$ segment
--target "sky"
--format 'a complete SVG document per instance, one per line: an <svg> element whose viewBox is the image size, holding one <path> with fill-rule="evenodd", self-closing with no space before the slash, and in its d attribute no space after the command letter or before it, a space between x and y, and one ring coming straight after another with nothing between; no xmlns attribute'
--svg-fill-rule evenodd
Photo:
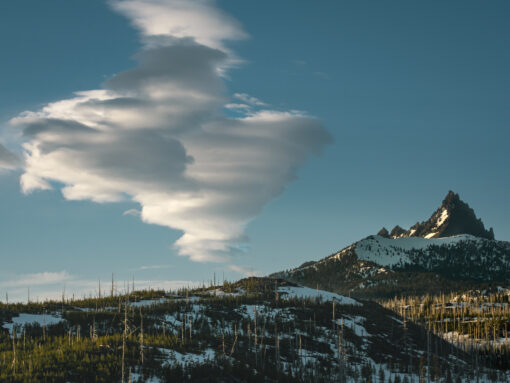
<svg viewBox="0 0 510 383"><path fill-rule="evenodd" d="M97 294L98 282L109 284L113 273L119 289L134 278L136 287L172 288L223 279L235 280L247 275L264 275L326 256L361 238L398 224L406 228L431 216L449 190L457 192L494 231L497 239L510 240L509 151L510 30L508 1L451 1L325 1L147 0L54 0L47 2L22 0L0 3L0 191L3 198L0 203L0 298L7 292L11 300L33 299L72 294Z"/></svg>

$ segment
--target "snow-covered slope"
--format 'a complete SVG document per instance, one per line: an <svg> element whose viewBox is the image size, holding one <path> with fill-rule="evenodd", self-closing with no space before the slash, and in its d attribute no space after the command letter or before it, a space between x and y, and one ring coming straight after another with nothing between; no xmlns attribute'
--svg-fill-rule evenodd
<svg viewBox="0 0 510 383"><path fill-rule="evenodd" d="M4 323L2 327L9 330L10 334L13 332L13 328L18 327L22 328L24 326L28 324L37 324L41 326L48 326L56 324L64 320L60 317L55 315L39 314L21 313L17 316L12 318L12 322L8 323Z"/></svg>
<svg viewBox="0 0 510 383"><path fill-rule="evenodd" d="M334 301L339 304L346 305L362 305L359 302L351 298L341 295L322 290L316 289L312 289L307 287L301 286L282 286L278 288L278 290L283 299L287 298L310 299L314 299L318 298L325 302L328 301Z"/></svg>
<svg viewBox="0 0 510 383"><path fill-rule="evenodd" d="M481 245L486 240L469 235L464 234L456 236L443 238L402 237L396 239L386 238L379 236L371 236L356 243L355 250L359 260L363 260L370 261L382 266L388 266L403 265L412 263L411 254L417 250L425 252L432 247L449 247L457 245L460 242L470 242Z"/></svg>
<svg viewBox="0 0 510 383"><path fill-rule="evenodd" d="M189 291L184 295L165 294L158 299L130 302L125 311L130 327L128 346L128 380L135 382L260 382L338 382L383 381L419 383L423 367L420 359L428 352L422 328L374 302L359 302L341 295L265 278L247 278L234 283ZM119 316L110 312L110 298L99 298L95 301L74 302L78 307L58 305L46 314L28 314L21 312L19 316L6 318L20 326L35 322L46 327L46 333L37 328L18 328L18 342L13 343L20 361L32 360L31 379L18 381L55 381L92 381L93 377L110 382L120 381L119 371L111 371L121 365L122 355L120 343L124 327L119 325ZM455 371L453 377L468 383L475 370L466 354L452 347L442 339L430 335L434 358L443 371ZM1 381L14 381L11 358L4 358ZM9 355L12 341L4 329L2 346L5 356ZM103 360L116 361L113 368L97 368ZM483 368L476 372L483 379L495 371ZM33 363L32 355L45 357L44 363ZM22 305L11 305L11 309L20 310L29 309ZM57 371L59 378L49 379L48 374ZM29 308L43 310L40 305ZM12 329L8 322L3 328ZM84 377L84 371L93 371Z"/></svg>

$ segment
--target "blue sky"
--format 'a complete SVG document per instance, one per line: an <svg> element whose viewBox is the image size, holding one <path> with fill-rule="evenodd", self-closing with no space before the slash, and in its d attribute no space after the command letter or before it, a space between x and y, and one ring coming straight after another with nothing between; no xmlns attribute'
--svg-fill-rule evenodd
<svg viewBox="0 0 510 383"><path fill-rule="evenodd" d="M196 90L225 103L248 105L252 96L249 115L245 109L222 109L206 102L200 112L224 113L222 124L232 123L229 118L241 116L240 124L265 124L277 115L288 129L282 139L294 142L301 150L278 149L278 145L250 146L249 159L259 167L246 173L246 184L234 193L222 188L236 209L215 209L214 198L203 216L196 216L197 222L217 222L222 240L212 243L206 228L199 233L187 222L177 223L193 234L194 241L174 247L182 232L171 228L175 216L161 217L152 210L147 219L160 225L143 223L138 216L123 213L141 206L127 198L91 203L90 191L65 199L60 190L66 183L59 177L75 182L84 169L100 172L103 164L110 180L122 175L121 193L142 193L146 205L160 206L127 181L142 175L143 182L162 179L160 173L152 175L137 161L134 176L122 150L105 153L71 143L81 156L98 156L93 168L65 161L56 164L32 153L33 165L1 172L0 179L2 198L0 205L0 256L4 265L0 274L0 290L24 298L27 285L42 296L61 290L64 284L78 293L94 290L97 279L107 281L113 272L119 281L135 278L141 285L171 285L212 279L214 272L234 280L250 269L265 274L322 257L384 227L409 226L430 216L450 188L458 193L495 232L497 239L510 240L509 153L506 147L509 140L510 27L507 23L510 7L506 1L412 2L277 1L244 2L221 0L204 13L210 23L200 23L190 33L196 43L182 45L193 50L192 64L204 63L209 54L224 52L223 75L216 78L200 66L206 85L198 84ZM175 42L154 40L154 32L132 24L145 8L114 9L105 1L21 1L0 3L0 74L0 142L14 153L22 154L21 142L49 146L48 138L20 132L55 117L55 113L12 123L24 111L38 112L47 104L75 97L73 92L99 89L122 93L135 77L137 68L163 56L150 56L145 64L133 55L158 43L167 48ZM167 143L178 152L180 141L195 160L193 165L177 155L166 160L215 174L208 166L212 157L201 158L192 148L204 152L217 147L238 163L242 156L234 151L235 141L206 137L190 142L187 135ZM34 180L46 175L54 190L41 190L38 186L25 195L20 188L20 176L27 172ZM182 192L196 191L180 178L179 168L168 176L171 189L176 183ZM122 135L116 142L140 154L152 144L131 146L130 136ZM204 10L191 2L186 16L194 23ZM184 94L177 93L179 108L191 110ZM259 198L257 184L268 185L267 196ZM145 1L172 7L179 1ZM209 262L218 255L214 246L220 246L222 262ZM296 126L302 126L305 137L293 133ZM197 254L210 254L196 263ZM85 121L68 114L66 120ZM208 176L206 191L215 181ZM181 20L162 20L164 26ZM246 223L244 230L232 226ZM66 113L81 112L70 107ZM191 127L190 118L181 123ZM272 116L260 114L270 109ZM218 117L206 117L217 123Z"/></svg>

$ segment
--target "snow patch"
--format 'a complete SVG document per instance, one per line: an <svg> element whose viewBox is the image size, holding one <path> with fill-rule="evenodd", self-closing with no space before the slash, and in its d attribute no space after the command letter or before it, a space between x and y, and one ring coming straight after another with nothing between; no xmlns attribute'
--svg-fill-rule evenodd
<svg viewBox="0 0 510 383"><path fill-rule="evenodd" d="M348 297L322 290L307 288L309 287L297 286L296 287L290 286L283 286L278 288L279 293L282 294L282 299L289 298L314 299L319 298L325 301L334 301L339 304L350 305L362 305L357 301Z"/></svg>
<svg viewBox="0 0 510 383"><path fill-rule="evenodd" d="M412 250L425 250L432 246L445 246L455 244L464 241L483 241L482 239L466 234L456 236L441 238L406 237L396 239L386 238L379 236L371 236L356 243L355 250L359 260L370 261L382 266L392 266L400 264L405 264L409 262L408 252Z"/></svg>
<svg viewBox="0 0 510 383"><path fill-rule="evenodd" d="M370 337L372 336L365 328L362 324L365 322L366 318L359 316L345 316L345 317L337 320L337 324L341 327L343 325L349 328L354 332L356 336L361 337Z"/></svg>
<svg viewBox="0 0 510 383"><path fill-rule="evenodd" d="M133 307L147 307L168 302L168 299L164 298L160 298L158 299L152 299L142 300L135 302L130 302L129 305Z"/></svg>
<svg viewBox="0 0 510 383"><path fill-rule="evenodd" d="M210 348L205 349L202 353L198 354L189 353L185 354L179 352L171 349L163 348L158 348L159 351L165 355L167 359L165 361L163 365L171 365L175 363L183 364L196 363L203 363L206 361L214 360L215 356L215 351Z"/></svg>
<svg viewBox="0 0 510 383"><path fill-rule="evenodd" d="M46 326L53 325L59 323L64 320L62 318L54 315L44 314L36 314L20 313L18 317L12 317L12 323L5 323L2 328L8 329L10 333L12 333L14 326L19 326L23 327L27 324L33 324L38 323L41 327Z"/></svg>
<svg viewBox="0 0 510 383"><path fill-rule="evenodd" d="M445 222L449 215L448 214L448 210L444 208L436 224L437 229L439 227Z"/></svg>
<svg viewBox="0 0 510 383"><path fill-rule="evenodd" d="M233 292L226 292L220 288L215 289L207 291L208 294L212 296L223 297L231 296L232 297L240 296L245 295L245 290L242 288L235 289L237 290Z"/></svg>
<svg viewBox="0 0 510 383"><path fill-rule="evenodd" d="M156 383L160 383L161 381L158 377L154 376L150 377L147 377L143 375L138 373L132 372L130 375L130 381L133 382Z"/></svg>

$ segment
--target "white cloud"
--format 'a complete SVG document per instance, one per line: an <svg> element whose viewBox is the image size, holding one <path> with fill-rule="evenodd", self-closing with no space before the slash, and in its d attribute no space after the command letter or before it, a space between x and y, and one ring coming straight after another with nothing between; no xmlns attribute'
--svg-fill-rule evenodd
<svg viewBox="0 0 510 383"><path fill-rule="evenodd" d="M95 280L81 279L74 278L58 283L52 283L37 285L26 285L16 284L10 285L6 283L0 287L8 294L9 302L26 302L30 291L30 301L35 302L39 302L49 300L60 300L64 294L67 299L73 297L77 299L85 297L97 297L99 292L99 281ZM193 288L201 286L202 282L197 281L173 280L135 280L135 290L154 289L161 289L167 291L175 291L181 288ZM126 292L128 285L130 290L132 286L132 280L128 281L119 281L115 282L115 294L122 294ZM110 294L111 285L106 280L105 284L101 283L101 292L102 296ZM1 300L5 301L5 296L0 296Z"/></svg>
<svg viewBox="0 0 510 383"><path fill-rule="evenodd" d="M171 268L174 266L172 265L145 265L140 267L136 270L144 271L145 270L151 270L160 269Z"/></svg>
<svg viewBox="0 0 510 383"><path fill-rule="evenodd" d="M135 27L139 29L145 42L150 46L162 44L168 44L168 39L175 38L193 38L199 44L222 50L227 50L224 46L224 41L244 39L247 35L240 23L214 6L216 2L209 0L114 0L110 2L115 9L129 18Z"/></svg>
<svg viewBox="0 0 510 383"><path fill-rule="evenodd" d="M247 104L254 106L266 106L268 105L257 98L249 95L245 93L236 93L235 92L234 97L246 103Z"/></svg>
<svg viewBox="0 0 510 383"><path fill-rule="evenodd" d="M246 104L232 103L230 103L225 105L225 108L230 109L243 109L245 110L250 109L250 106Z"/></svg>
<svg viewBox="0 0 510 383"><path fill-rule="evenodd" d="M39 286L56 284L63 283L70 280L71 276L65 271L61 271L59 272L45 272L29 274L25 274L19 275L14 278L0 282L0 287L9 288Z"/></svg>
<svg viewBox="0 0 510 383"><path fill-rule="evenodd" d="M262 101L243 93L234 96L260 109L237 118L228 117L223 113L227 98L221 73L234 57L222 44L226 41L246 36L237 22L216 9L210 1L121 0L112 2L114 8L127 15L140 30L147 45L137 54L138 67L115 76L105 83L102 89L79 92L73 98L50 103L37 112L26 112L10 121L13 126L23 130L25 167L21 180L22 189L25 193L60 185L63 196L70 200L90 200L102 203L129 200L140 203L142 221L182 231L183 235L175 244L179 255L187 256L196 261L228 261L233 253L240 252L245 239L244 228L255 216L296 177L296 170L312 155L317 154L331 138L317 119L297 111L276 111L267 109Z"/></svg>
<svg viewBox="0 0 510 383"><path fill-rule="evenodd" d="M141 211L137 209L130 209L123 212L123 215L129 215L137 217L140 217L141 215Z"/></svg>
<svg viewBox="0 0 510 383"><path fill-rule="evenodd" d="M0 288L5 291L8 295L9 302L26 302L30 293L30 301L60 300L63 294L68 298L72 297L79 298L99 295L99 280L81 279L64 271L59 272L46 272L31 274L27 274L13 275L0 283ZM161 289L174 291L184 287L189 287L191 288L201 286L202 282L187 280L144 280L135 280L134 282L136 291L150 288L155 289ZM130 290L132 287L132 280L114 282L115 293L123 294L127 289L128 285ZM111 283L108 279L101 283L102 295L110 293Z"/></svg>
<svg viewBox="0 0 510 383"><path fill-rule="evenodd" d="M236 272L246 277L259 276L261 275L260 271L254 269L250 267L234 265L228 265L231 270Z"/></svg>

